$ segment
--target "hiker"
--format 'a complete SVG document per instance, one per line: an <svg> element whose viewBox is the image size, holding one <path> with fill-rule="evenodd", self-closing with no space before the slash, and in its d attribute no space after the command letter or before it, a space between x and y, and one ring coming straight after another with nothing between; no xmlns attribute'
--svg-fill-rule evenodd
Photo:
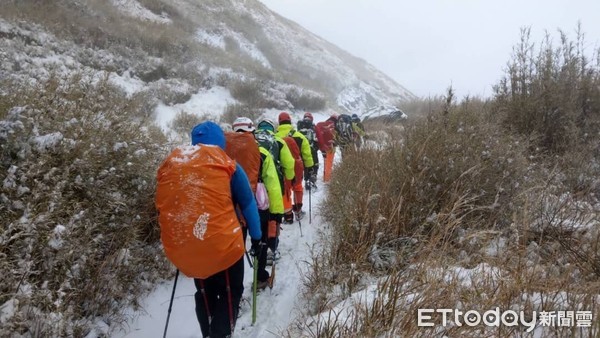
<svg viewBox="0 0 600 338"><path fill-rule="evenodd" d="M365 138L366 134L364 126L361 121L357 114L356 113L351 116L352 120L353 138L355 146L357 150L361 147L363 142L363 138Z"/></svg>
<svg viewBox="0 0 600 338"><path fill-rule="evenodd" d="M288 224L292 224L294 220L294 213L299 221L305 214L302 209L303 205L303 191L302 178L304 174L304 168L311 170L314 164L311 150L309 142L306 137L294 129L291 123L291 116L286 112L281 112L278 117L279 125L277 129L276 135L282 138L287 144L295 160L295 176L294 180L286 182L284 197L284 222Z"/></svg>
<svg viewBox="0 0 600 338"><path fill-rule="evenodd" d="M335 126L338 116L337 114L332 114L327 120L317 123L315 129L317 134L319 150L321 150L324 161L323 182L330 182L336 148L336 137Z"/></svg>
<svg viewBox="0 0 600 338"><path fill-rule="evenodd" d="M349 146L353 144L353 136L354 132L352 126L352 119L350 115L344 114L340 114L335 122L336 138L336 145L340 146L342 158L349 148Z"/></svg>
<svg viewBox="0 0 600 338"><path fill-rule="evenodd" d="M306 183L306 187L309 191L312 188L316 188L316 183L319 165L318 146L318 139L316 133L315 126L313 123L313 116L310 112L306 112L304 115L302 120L298 121L297 126L297 130L304 135L309 142L313 159L314 164L312 169L305 168L305 173L304 178Z"/></svg>
<svg viewBox="0 0 600 338"><path fill-rule="evenodd" d="M254 134L257 141L261 146L270 152L274 160L276 170L279 176L282 197L285 196L285 181L294 179L295 175L294 167L295 165L295 161L285 141L279 137L275 135L275 125L270 119L263 119L258 124ZM279 232L282 221L282 217L277 217L276 221L277 229L276 238L268 238L267 247L271 250L273 257L278 258L279 253L277 249L279 242Z"/></svg>
<svg viewBox="0 0 600 338"><path fill-rule="evenodd" d="M256 177L256 186L255 191L257 198L262 236L261 242L266 244L270 240L276 239L278 231L278 225L283 217L284 211L282 193L279 177L272 154L257 142L254 135L255 128L253 123L248 117L239 117L234 121L233 126L234 133L225 133L227 141L227 153L242 166L252 182L252 178ZM272 287L273 281L266 268L268 245L262 245L258 257L257 288L262 290L268 286ZM268 205L261 205L259 195L265 191L261 189L265 189L268 196ZM255 163L247 158L258 156L259 162Z"/></svg>
<svg viewBox="0 0 600 338"><path fill-rule="evenodd" d="M165 252L170 261L185 275L194 278L196 313L203 337L226 337L233 334L243 290L244 264L244 245L234 206L239 205L241 212L246 220L252 243L251 253L255 255L259 250L261 235L260 222L255 198L244 170L224 153L226 143L224 134L218 125L209 121L197 125L191 132L192 145L175 149L159 168L157 179L156 206L159 212L159 222L161 229L161 238Z"/></svg>

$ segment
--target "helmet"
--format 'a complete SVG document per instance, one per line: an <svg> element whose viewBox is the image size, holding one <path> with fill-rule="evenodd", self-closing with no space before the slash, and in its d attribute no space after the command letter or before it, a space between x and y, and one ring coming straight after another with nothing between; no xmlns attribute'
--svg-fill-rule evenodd
<svg viewBox="0 0 600 338"><path fill-rule="evenodd" d="M281 112L279 115L278 120L279 124L286 123L291 123L291 119L290 115L286 112Z"/></svg>
<svg viewBox="0 0 600 338"><path fill-rule="evenodd" d="M304 119L307 119L311 121L312 123L313 119L313 115L309 112L306 112L304 115Z"/></svg>
<svg viewBox="0 0 600 338"><path fill-rule="evenodd" d="M260 130L269 130L273 132L275 132L275 125L273 121L269 119L263 119L258 123L257 128Z"/></svg>
<svg viewBox="0 0 600 338"><path fill-rule="evenodd" d="M353 122L359 122L360 120L360 119L357 114L352 114L351 118Z"/></svg>
<svg viewBox="0 0 600 338"><path fill-rule="evenodd" d="M252 132L255 130L253 122L249 118L245 117L238 117L234 122L232 126L233 130L236 132L244 131L247 132Z"/></svg>

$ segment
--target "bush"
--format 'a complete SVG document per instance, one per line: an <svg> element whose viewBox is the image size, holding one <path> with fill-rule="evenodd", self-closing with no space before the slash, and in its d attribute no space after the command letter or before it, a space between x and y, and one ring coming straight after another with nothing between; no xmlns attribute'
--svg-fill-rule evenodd
<svg viewBox="0 0 600 338"><path fill-rule="evenodd" d="M286 95L286 99L292 104L294 108L298 110L309 111L318 111L323 110L326 106L326 101L324 97L311 93L305 92L301 92L295 88L291 88Z"/></svg>
<svg viewBox="0 0 600 338"><path fill-rule="evenodd" d="M175 117L170 123L169 127L179 136L182 143L189 143L191 140L190 135L191 131L195 126L204 121L212 120L211 115L207 114L199 115L188 113L183 111L178 113Z"/></svg>
<svg viewBox="0 0 600 338"><path fill-rule="evenodd" d="M247 81L239 80L232 83L229 88L231 93L232 97L249 107L258 108L263 108L265 99L263 94L264 90L264 86L261 82L257 81Z"/></svg>
<svg viewBox="0 0 600 338"><path fill-rule="evenodd" d="M587 142L588 138L582 136L595 134L600 128L600 76L598 65L591 64L584 52L585 41L579 28L576 41L570 41L564 32L560 32L560 45L555 47L548 35L537 52L530 40L530 28L522 31L521 41L514 49L514 54L504 77L495 87L495 110L503 116L505 125L529 137L535 145L545 152L553 153L563 153L582 142Z"/></svg>
<svg viewBox="0 0 600 338"><path fill-rule="evenodd" d="M262 110L251 107L252 106L237 104L230 104L226 106L225 111L220 117L220 122L228 123L232 125L236 118L241 117L247 117L256 123L258 118L262 115Z"/></svg>
<svg viewBox="0 0 600 338"><path fill-rule="evenodd" d="M120 313L127 306L137 304L137 298L151 287L150 283L164 275L168 267L159 247L159 234L153 200L155 172L165 154L165 138L158 128L147 122L135 101L128 100L120 91L110 86L106 78L94 84L77 76L63 82L54 77L36 88L11 88L11 93L2 97L0 106L13 106L0 122L0 170L1 226L0 303L12 302L15 312L3 318L0 335L17 334L37 336L85 336L92 321L102 318L108 324L121 319Z"/></svg>

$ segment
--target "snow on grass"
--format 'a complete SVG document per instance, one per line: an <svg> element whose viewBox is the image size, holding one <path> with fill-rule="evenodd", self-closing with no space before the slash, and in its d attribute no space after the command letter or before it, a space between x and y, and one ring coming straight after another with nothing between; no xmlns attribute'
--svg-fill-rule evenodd
<svg viewBox="0 0 600 338"><path fill-rule="evenodd" d="M208 114L215 117L219 117L223 112L228 104L236 103L236 101L231 95L228 89L219 86L208 89L203 89L191 96L190 100L184 103L170 106L160 103L155 110L157 117L157 122L162 128L166 130L170 122L180 112L185 112L200 115Z"/></svg>
<svg viewBox="0 0 600 338"><path fill-rule="evenodd" d="M210 32L202 29L198 29L196 33L196 37L199 42L204 43L217 48L224 49L225 49L225 40L223 35L216 32Z"/></svg>
<svg viewBox="0 0 600 338"><path fill-rule="evenodd" d="M119 75L116 73L110 73L109 78L110 83L120 88L129 96L141 91L146 88L146 83L136 77L132 77L130 70L123 72L123 75Z"/></svg>
<svg viewBox="0 0 600 338"><path fill-rule="evenodd" d="M111 0L112 4L120 9L128 15L134 17L144 20L149 21L153 21L159 23L171 23L171 19L164 13L158 15L141 5L138 1L134 0Z"/></svg>
<svg viewBox="0 0 600 338"><path fill-rule="evenodd" d="M246 39L243 35L236 32L232 32L231 37L238 43L241 50L255 60L260 62L263 66L267 68L272 68L268 60L264 55L253 43Z"/></svg>

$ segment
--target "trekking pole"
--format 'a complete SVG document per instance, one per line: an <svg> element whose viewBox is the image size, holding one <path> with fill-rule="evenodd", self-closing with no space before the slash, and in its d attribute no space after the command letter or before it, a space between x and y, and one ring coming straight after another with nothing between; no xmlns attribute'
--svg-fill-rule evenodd
<svg viewBox="0 0 600 338"><path fill-rule="evenodd" d="M167 331L173 302L175 292L178 278L179 274L179 269L176 270L176 271L173 289L168 310L168 314L164 331L163 338L166 338Z"/></svg>
<svg viewBox="0 0 600 338"><path fill-rule="evenodd" d="M252 315L252 325L254 325L256 321L256 317L257 289L257 285L258 265L258 258L256 255L254 258L253 279L253 294Z"/></svg>
<svg viewBox="0 0 600 338"><path fill-rule="evenodd" d="M301 235L301 237L303 237L301 225L301 221L302 220L298 219L299 227Z"/></svg>
<svg viewBox="0 0 600 338"><path fill-rule="evenodd" d="M309 224L312 224L312 220L311 203L311 192L314 187L313 186L309 185L310 189L309 190ZM310 184L310 182L308 182L309 184Z"/></svg>

